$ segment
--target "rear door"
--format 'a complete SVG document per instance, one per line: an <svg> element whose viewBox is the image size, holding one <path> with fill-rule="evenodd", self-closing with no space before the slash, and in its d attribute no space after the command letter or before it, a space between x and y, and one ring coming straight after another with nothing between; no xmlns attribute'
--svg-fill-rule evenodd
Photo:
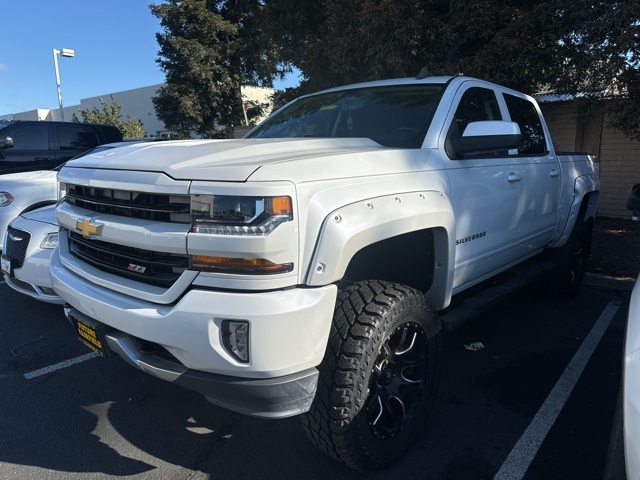
<svg viewBox="0 0 640 480"><path fill-rule="evenodd" d="M553 151L552 146L547 144L547 137L539 109L533 100L524 95L507 92L503 93L509 116L511 121L518 123L521 133L521 143L516 154L524 175L523 184L522 202L525 209L525 218L521 224L522 242L525 256L548 245L555 230L557 221L561 186L561 172L559 160Z"/></svg>
<svg viewBox="0 0 640 480"><path fill-rule="evenodd" d="M35 124L17 124L8 126L0 130L0 137L10 137L13 141L13 147L0 149L0 174L46 169L50 169L56 166L56 158L51 137L51 128L47 121Z"/></svg>

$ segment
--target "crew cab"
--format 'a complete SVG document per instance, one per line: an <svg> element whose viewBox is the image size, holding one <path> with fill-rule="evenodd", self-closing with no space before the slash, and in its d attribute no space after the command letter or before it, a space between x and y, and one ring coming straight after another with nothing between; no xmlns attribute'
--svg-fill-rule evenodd
<svg viewBox="0 0 640 480"><path fill-rule="evenodd" d="M600 190L597 158L584 154L557 154L537 103L527 95L480 80L461 76L396 79L340 87L301 97L271 115L242 139L179 141L127 146L114 150L107 161L102 155L90 155L68 163L57 175L63 199L56 210L61 235L51 260L52 287L68 303L67 314L85 345L106 356L114 353L153 376L203 393L210 402L246 414L270 419L300 414L307 436L323 451L352 468L366 470L384 467L401 455L423 425L436 390L444 329L439 314L452 308L452 298L507 270L537 264L554 265L548 284L556 294L572 295L581 281Z"/></svg>

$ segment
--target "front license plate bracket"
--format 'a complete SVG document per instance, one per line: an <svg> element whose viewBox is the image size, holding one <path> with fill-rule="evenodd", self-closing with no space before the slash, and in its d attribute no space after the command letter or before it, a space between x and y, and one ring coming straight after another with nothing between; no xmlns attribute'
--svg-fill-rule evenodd
<svg viewBox="0 0 640 480"><path fill-rule="evenodd" d="M5 274L11 277L13 272L12 271L12 262L10 258L4 255L3 254L0 258L0 270Z"/></svg>
<svg viewBox="0 0 640 480"><path fill-rule="evenodd" d="M78 339L86 346L103 357L108 357L112 355L112 351L108 347L105 338L105 334L112 329L109 327L95 320L83 316L81 317L74 313L70 313L69 316L73 321L78 335Z"/></svg>

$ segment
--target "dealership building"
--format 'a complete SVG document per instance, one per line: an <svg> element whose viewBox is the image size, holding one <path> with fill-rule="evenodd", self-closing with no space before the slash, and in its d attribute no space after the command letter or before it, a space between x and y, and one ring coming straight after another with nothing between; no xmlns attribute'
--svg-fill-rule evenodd
<svg viewBox="0 0 640 480"><path fill-rule="evenodd" d="M100 98L110 105L112 96L121 107L121 113L123 118L129 117L140 120L143 124L144 138L154 139L165 138L171 134L166 128L164 124L156 115L152 100L163 85L159 84L130 90L105 94L80 100L80 105L67 106L63 107L64 119L70 121L74 113L81 120L80 109L86 110L96 108L101 110ZM24 120L57 121L61 120L61 113L59 108L53 109L37 109L16 113L0 115L0 121ZM273 90L264 88L252 87L242 87L242 93L244 98L249 101L256 101L262 103L268 103Z"/></svg>

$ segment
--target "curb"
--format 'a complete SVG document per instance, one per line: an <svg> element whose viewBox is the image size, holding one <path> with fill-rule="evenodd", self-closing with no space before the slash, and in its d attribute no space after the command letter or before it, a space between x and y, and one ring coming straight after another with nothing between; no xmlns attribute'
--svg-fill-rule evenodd
<svg viewBox="0 0 640 480"><path fill-rule="evenodd" d="M588 286L615 290L632 291L636 281L636 279L629 277L616 277L598 274L588 273L588 272L584 274L583 284Z"/></svg>

